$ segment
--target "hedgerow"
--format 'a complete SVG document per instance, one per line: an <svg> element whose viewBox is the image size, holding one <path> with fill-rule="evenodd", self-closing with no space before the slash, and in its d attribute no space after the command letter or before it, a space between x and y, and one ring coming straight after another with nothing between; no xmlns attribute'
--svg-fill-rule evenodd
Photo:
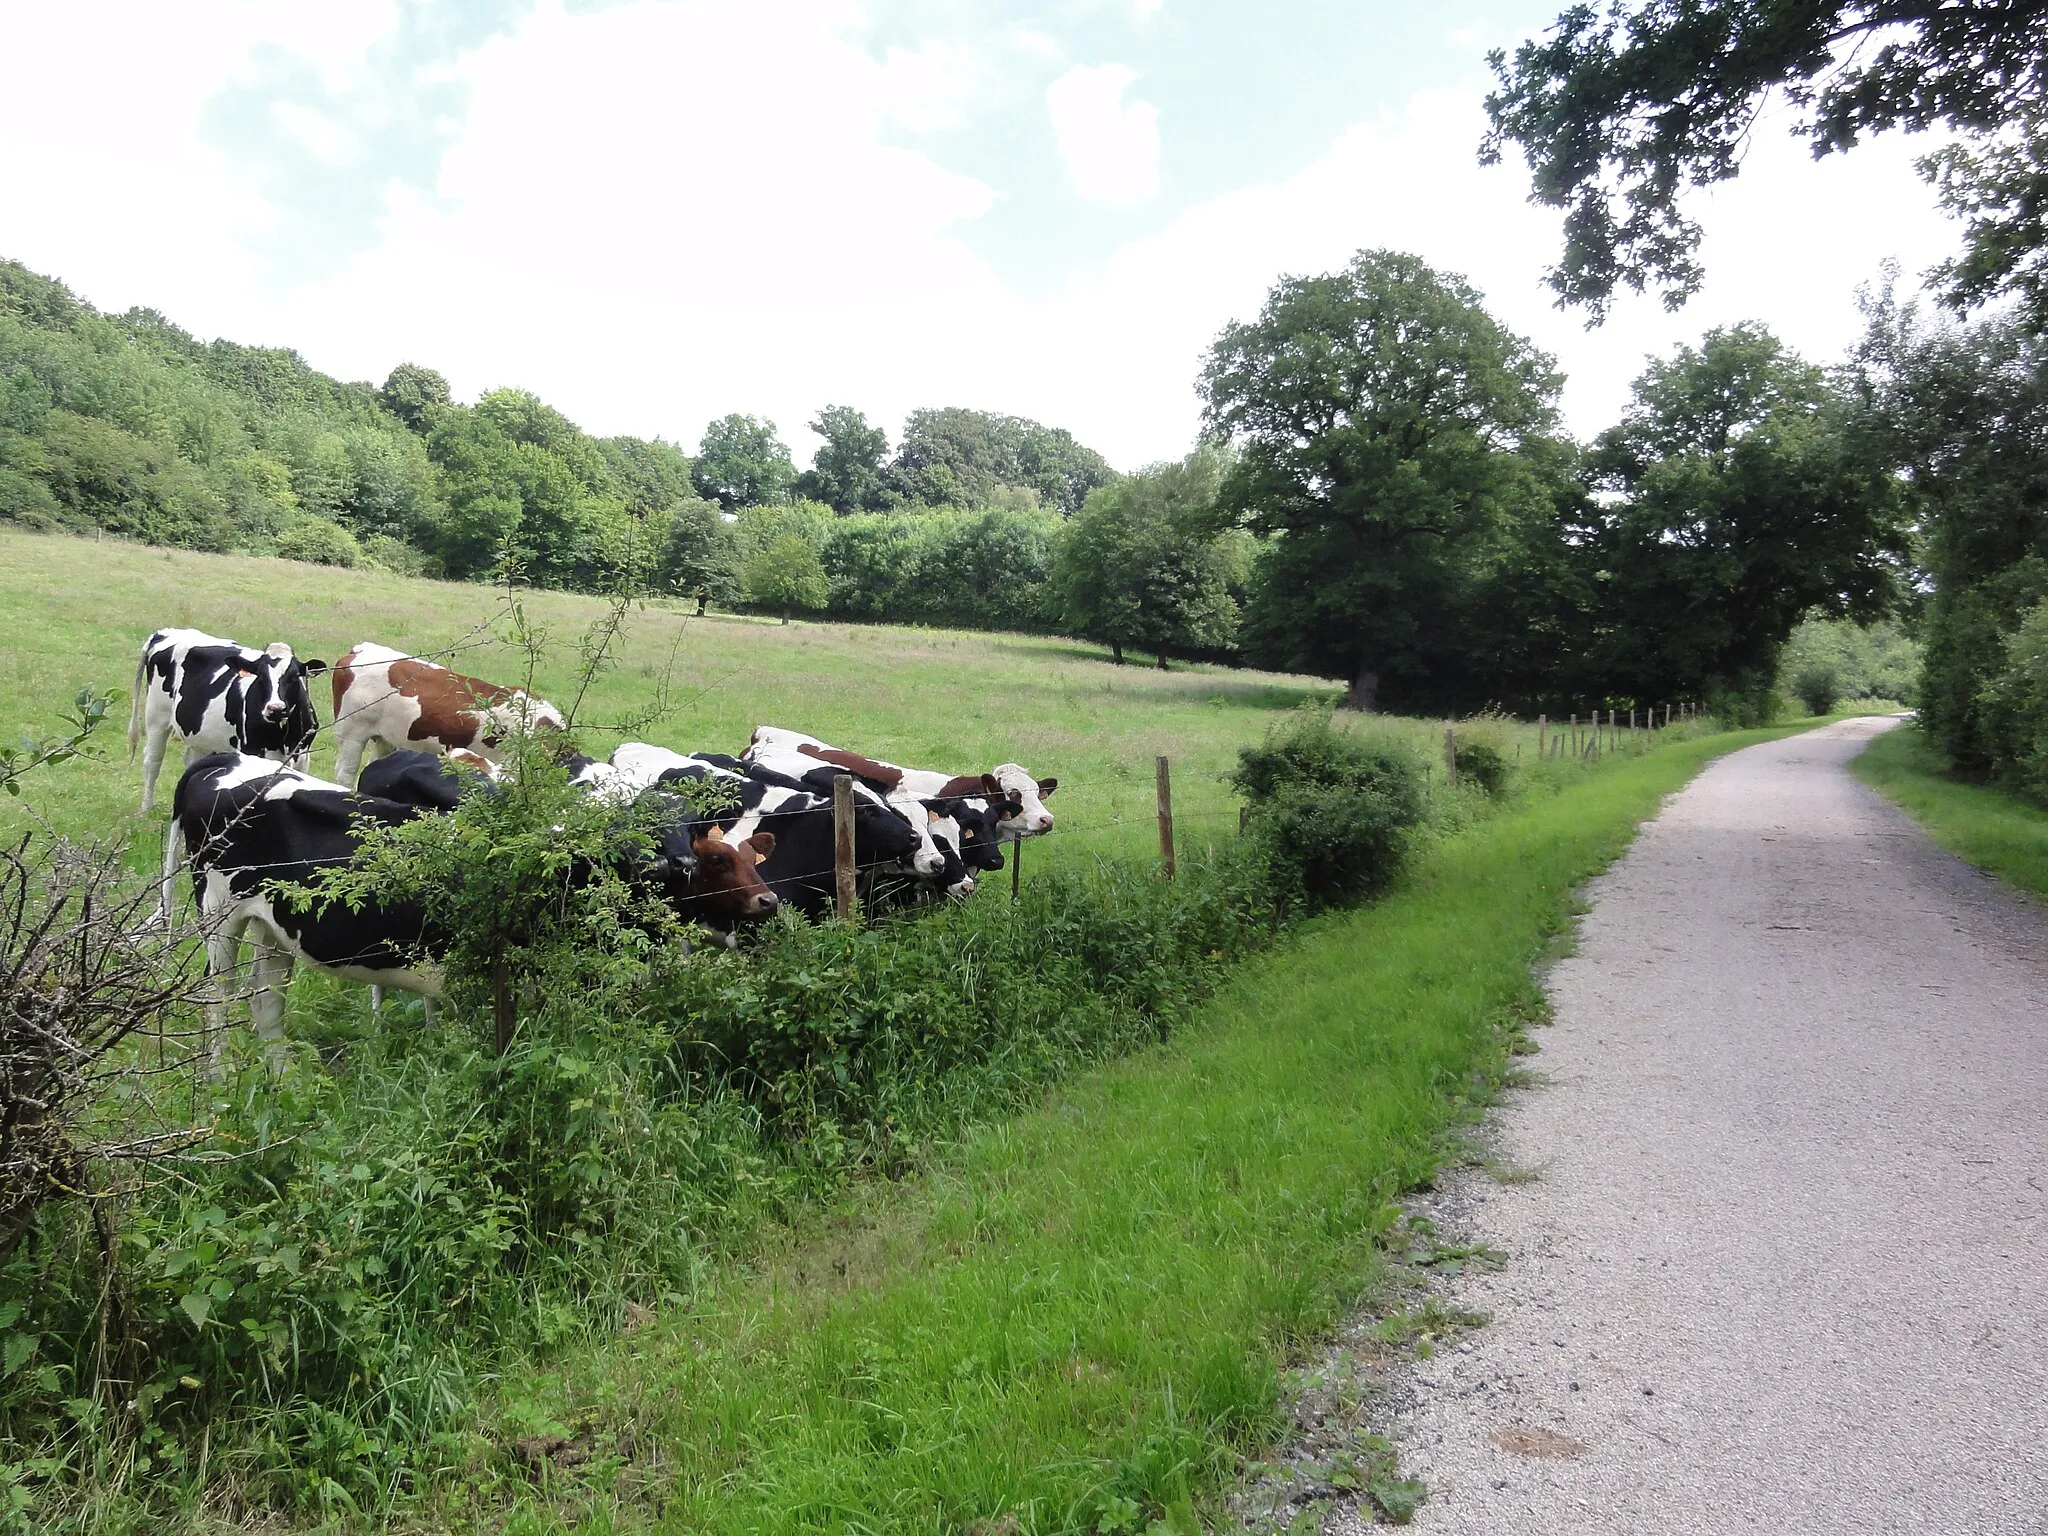
<svg viewBox="0 0 2048 1536"><path fill-rule="evenodd" d="M741 951L620 948L604 973L552 994L499 1055L488 1006L451 1010L431 1029L396 1008L372 1028L356 990L302 981L298 1063L274 1080L247 1041L231 1042L232 1077L193 1092L192 1118L212 1124L214 1153L123 1198L113 1311L91 1223L75 1205L54 1209L0 1267L6 1374L0 1385L0 1433L21 1450L13 1487L43 1529L66 1518L76 1489L132 1482L145 1507L208 1483L212 1497L302 1510L383 1505L470 1448L480 1391L507 1362L616 1327L630 1304L666 1305L753 1228L866 1172L898 1173L972 1123L1020 1105L1075 1068L1161 1039L1234 961L1272 941L1271 900L1254 860L1190 849L1175 881L1116 861L1034 877L1015 904L996 896L871 925L812 924L788 915Z"/></svg>

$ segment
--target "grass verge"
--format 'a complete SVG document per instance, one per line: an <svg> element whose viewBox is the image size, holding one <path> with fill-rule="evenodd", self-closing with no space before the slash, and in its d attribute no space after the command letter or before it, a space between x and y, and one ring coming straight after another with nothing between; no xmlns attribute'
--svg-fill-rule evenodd
<svg viewBox="0 0 2048 1536"><path fill-rule="evenodd" d="M2037 896L2048 897L2048 811L2003 788L1957 777L1939 749L1911 722L1874 739L1850 764L1852 774L1890 799L1928 830L1939 844L1967 862Z"/></svg>
<svg viewBox="0 0 2048 1536"><path fill-rule="evenodd" d="M971 1135L960 1153L914 1184L865 1189L843 1210L601 1349L576 1352L506 1387L495 1411L499 1455L435 1502L444 1523L505 1520L504 1493L516 1489L509 1530L651 1528L692 1532L906 1531L1189 1531L1240 1460L1272 1437L1282 1365L1368 1296L1384 1269L1376 1239L1394 1224L1396 1196L1431 1179L1452 1127L1494 1096L1519 1027L1543 1009L1530 964L1571 920L1574 889L1624 848L1636 826L1708 759L1786 728L1699 739L1612 764L1437 844L1404 887L1372 909L1316 923L1285 949L1253 964L1172 1044L1076 1078L1037 1110Z"/></svg>

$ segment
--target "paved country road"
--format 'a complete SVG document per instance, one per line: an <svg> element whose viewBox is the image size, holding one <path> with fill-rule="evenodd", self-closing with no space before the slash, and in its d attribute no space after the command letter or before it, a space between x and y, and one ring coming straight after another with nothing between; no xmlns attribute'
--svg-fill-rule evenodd
<svg viewBox="0 0 2048 1536"><path fill-rule="evenodd" d="M1534 1183L1467 1188L1464 1225L1511 1258L1501 1271L1460 1281L1454 1299L1494 1320L1419 1369L1418 1400L1401 1421L1402 1463L1432 1489L1416 1527L1441 1532L2048 1533L2048 913L1948 856L1842 766L1887 720L1862 720L1747 749L1712 764L1648 826L1624 859L1594 886L1577 953L1550 976L1556 1024L1539 1032L1538 1083L1495 1116L1502 1159L1539 1174Z"/></svg>

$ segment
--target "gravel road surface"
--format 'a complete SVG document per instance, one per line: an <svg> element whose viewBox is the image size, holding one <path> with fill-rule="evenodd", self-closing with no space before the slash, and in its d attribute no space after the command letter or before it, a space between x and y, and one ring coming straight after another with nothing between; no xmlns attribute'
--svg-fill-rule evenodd
<svg viewBox="0 0 2048 1536"><path fill-rule="evenodd" d="M1539 1031L1538 1084L1495 1116L1501 1157L1538 1175L1532 1184L1468 1184L1462 1197L1468 1234L1510 1255L1504 1269L1459 1280L1454 1299L1494 1320L1419 1369L1416 1400L1400 1426L1403 1467L1432 1488L1416 1527L1441 1532L2048 1533L2048 914L1940 851L1901 814L1848 776L1843 764L1891 721L1866 719L1747 749L1713 764L1645 829L1628 855L1594 886L1577 953L1551 974L1555 1026Z"/></svg>

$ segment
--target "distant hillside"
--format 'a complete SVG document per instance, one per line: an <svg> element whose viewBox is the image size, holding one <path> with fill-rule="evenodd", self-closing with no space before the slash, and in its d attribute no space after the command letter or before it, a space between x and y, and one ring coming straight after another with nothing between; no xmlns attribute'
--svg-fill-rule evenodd
<svg viewBox="0 0 2048 1536"><path fill-rule="evenodd" d="M1028 529L1025 545L1048 548L1059 518L1114 475L1103 460L1064 432L1017 418L953 409L918 412L893 462L882 434L844 407L825 412L837 432L813 470L798 475L770 425L735 416L713 426L718 462L700 465L673 442L591 437L531 393L503 388L460 406L435 370L403 363L381 387L322 375L291 350L199 341L152 309L104 315L56 280L0 260L0 519L34 528L105 531L145 542L483 579L514 564L526 582L578 590L604 586L627 564L662 586L736 600L751 527L786 524L786 518L721 518L739 482L779 508L829 515L807 495L846 511L915 519L923 544L985 537L987 518ZM734 466L751 427L770 463ZM980 607L997 594L961 592L946 607ZM1015 598L995 604L1015 617Z"/></svg>

